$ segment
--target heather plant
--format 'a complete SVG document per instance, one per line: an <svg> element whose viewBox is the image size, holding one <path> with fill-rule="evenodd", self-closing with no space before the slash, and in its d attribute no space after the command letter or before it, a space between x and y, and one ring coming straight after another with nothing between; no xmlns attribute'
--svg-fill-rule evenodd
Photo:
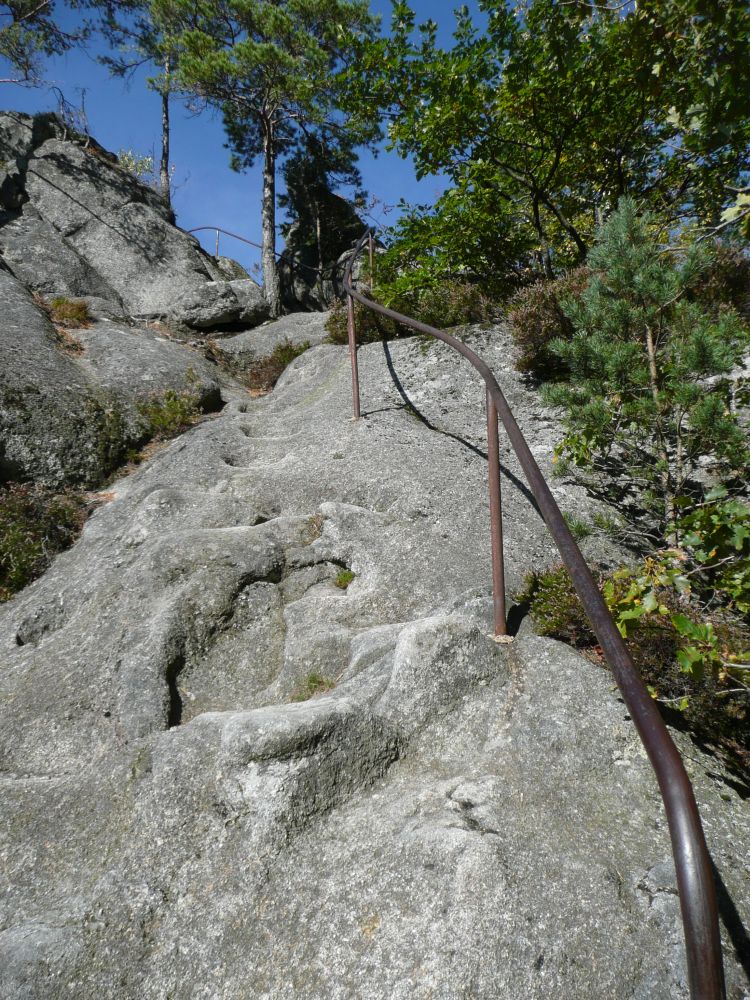
<svg viewBox="0 0 750 1000"><path fill-rule="evenodd" d="M579 267L553 280L541 280L516 292L509 303L508 320L516 351L515 368L524 373L528 373L540 379L554 380L562 367L560 358L550 350L550 344L557 339L571 339L574 333L573 323L563 308L562 302L579 299L589 280L590 273L587 267Z"/></svg>
<svg viewBox="0 0 750 1000"><path fill-rule="evenodd" d="M399 292L396 285L376 283L372 296L374 300L408 317L440 329L445 329L468 324L490 322L494 314L494 304L476 283L452 280L444 280L435 284ZM401 324L379 315L355 301L355 323L357 344L363 344L415 335L413 331ZM346 303L336 303L326 323L329 342L340 344L348 343Z"/></svg>
<svg viewBox="0 0 750 1000"><path fill-rule="evenodd" d="M86 500L85 495L71 491L64 492L51 490L32 484L9 484L0 489L0 602L7 601L16 593L43 573L57 553L69 547L79 535L86 517Z"/></svg>

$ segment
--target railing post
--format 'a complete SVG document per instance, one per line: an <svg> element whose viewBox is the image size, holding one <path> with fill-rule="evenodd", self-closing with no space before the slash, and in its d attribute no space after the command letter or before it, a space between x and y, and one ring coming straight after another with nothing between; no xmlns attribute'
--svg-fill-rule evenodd
<svg viewBox="0 0 750 1000"><path fill-rule="evenodd" d="M360 418L360 398L358 368L355 325L354 301L351 295L347 295L347 316L348 338L352 375L353 412L353 416L355 420Z"/></svg>
<svg viewBox="0 0 750 1000"><path fill-rule="evenodd" d="M219 253L219 230L217 227L216 232L215 255L218 259Z"/></svg>
<svg viewBox="0 0 750 1000"><path fill-rule="evenodd" d="M507 636L503 540L498 427L498 415L496 407L488 388L486 394L488 463L491 540L493 586L494 626L496 636Z"/></svg>
<svg viewBox="0 0 750 1000"><path fill-rule="evenodd" d="M372 231L369 232L369 251L370 283L370 287L372 288L374 280L374 241Z"/></svg>

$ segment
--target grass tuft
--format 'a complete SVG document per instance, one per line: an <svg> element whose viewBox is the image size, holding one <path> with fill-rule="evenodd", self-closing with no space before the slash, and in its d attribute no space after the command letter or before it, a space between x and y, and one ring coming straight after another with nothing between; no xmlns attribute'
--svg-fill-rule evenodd
<svg viewBox="0 0 750 1000"><path fill-rule="evenodd" d="M55 325L68 328L82 328L90 326L94 322L86 301L77 299L69 299L65 297L56 297L48 304L47 309L50 318Z"/></svg>
<svg viewBox="0 0 750 1000"><path fill-rule="evenodd" d="M335 687L335 682L319 673L314 671L309 674L297 683L290 699L295 702L302 702L329 691Z"/></svg>
<svg viewBox="0 0 750 1000"><path fill-rule="evenodd" d="M355 574L349 569L341 569L337 574L334 580L334 584L338 589L346 590L355 578Z"/></svg>

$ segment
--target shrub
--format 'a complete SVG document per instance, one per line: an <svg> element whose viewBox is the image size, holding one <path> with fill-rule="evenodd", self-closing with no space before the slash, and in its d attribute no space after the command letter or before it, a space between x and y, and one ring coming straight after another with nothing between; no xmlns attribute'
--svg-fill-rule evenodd
<svg viewBox="0 0 750 1000"><path fill-rule="evenodd" d="M346 590L355 578L355 574L350 569L344 568L339 571L334 580L335 586L340 589Z"/></svg>
<svg viewBox="0 0 750 1000"><path fill-rule="evenodd" d="M709 610L696 594L674 586L660 562L652 558L633 568L625 568L599 578L603 594L634 661L653 697L668 710L677 711L685 727L700 739L714 745L730 764L743 768L750 762L748 691L734 664L745 666L750 639L750 631L744 621L718 605ZM530 575L516 600L527 603L537 633L559 639L601 660L601 653L565 566Z"/></svg>
<svg viewBox="0 0 750 1000"><path fill-rule="evenodd" d="M288 365L312 346L308 340L296 345L287 340L276 346L269 357L254 361L247 365L238 362L223 353L219 343L215 341L208 341L206 348L206 355L222 368L231 374L250 389L261 393L270 392Z"/></svg>
<svg viewBox="0 0 750 1000"><path fill-rule="evenodd" d="M317 695L332 690L335 686L335 681L325 677L318 672L312 672L303 679L298 682L295 687L291 697L291 701L305 701Z"/></svg>
<svg viewBox="0 0 750 1000"><path fill-rule="evenodd" d="M12 596L43 573L56 554L71 546L80 533L86 518L87 504L83 494L72 492L56 492L33 484L10 484L0 489L0 602L9 600Z"/></svg>
<svg viewBox="0 0 750 1000"><path fill-rule="evenodd" d="M528 606L537 634L561 640L577 648L593 646L595 640L583 608L573 586L569 573L562 564L540 573L534 571L527 576L521 591L514 596L515 602Z"/></svg>
<svg viewBox="0 0 750 1000"><path fill-rule="evenodd" d="M196 378L191 368L186 375L187 388L181 391L170 389L159 395L153 396L149 401L138 404L138 411L147 423L147 435L150 439L165 440L173 437L195 424L202 414L199 395L194 387Z"/></svg>
<svg viewBox="0 0 750 1000"><path fill-rule="evenodd" d="M494 310L493 303L482 291L478 284L447 279L439 283L403 294L393 294L390 288L376 289L375 300L408 317L443 330L471 323L487 323L492 319ZM401 324L381 316L355 301L355 322L357 343L362 344L415 335L413 331ZM329 343L348 344L346 303L336 302L326 323Z"/></svg>
<svg viewBox="0 0 750 1000"><path fill-rule="evenodd" d="M511 299L508 317L512 337L517 350L516 365L517 369L541 379L554 379L561 368L560 359L549 351L549 344L557 338L571 339L574 332L573 324L564 311L562 303L571 299L579 299L588 284L590 273L586 267L579 267L556 279L540 281L518 291Z"/></svg>
<svg viewBox="0 0 750 1000"><path fill-rule="evenodd" d="M310 341L305 341L296 345L288 340L276 346L270 357L252 364L241 379L249 388L262 391L269 391L273 388L283 372L294 360L310 348Z"/></svg>
<svg viewBox="0 0 750 1000"><path fill-rule="evenodd" d="M437 284L432 285L404 296L385 300L389 306L399 312L439 329L447 329L457 326L474 323L487 323L491 321L494 312L493 303L483 292L479 285L471 282L455 280L445 280Z"/></svg>
<svg viewBox="0 0 750 1000"><path fill-rule="evenodd" d="M354 305L356 338L358 345L394 339L413 335L412 331L379 315L356 301ZM333 306L325 325L328 334L327 340L330 344L348 344L347 310L346 303L337 301Z"/></svg>
<svg viewBox="0 0 750 1000"><path fill-rule="evenodd" d="M81 328L90 326L93 320L87 304L84 300L61 297L56 297L49 302L48 313L53 323L61 327L74 328Z"/></svg>
<svg viewBox="0 0 750 1000"><path fill-rule="evenodd" d="M117 163L120 168L131 174L139 180L145 183L151 183L154 179L154 158L152 154L142 154L130 149L120 149L117 154Z"/></svg>
<svg viewBox="0 0 750 1000"><path fill-rule="evenodd" d="M750 344L750 330L730 307L714 314L689 300L690 288L708 261L702 245L691 246L683 253L666 253L655 238L650 217L639 217L633 200L624 199L602 228L588 258L594 272L578 301L564 300L561 305L576 330L572 338L556 338L547 349L562 362L559 380L542 391L546 402L564 408L564 437L555 454L604 495L619 493L625 481L634 502L623 509L631 521L658 544L673 537L672 525L679 499L699 494L699 484L707 476L728 482L745 479L750 472L750 450L738 411L729 405L736 386L731 372L744 358Z"/></svg>

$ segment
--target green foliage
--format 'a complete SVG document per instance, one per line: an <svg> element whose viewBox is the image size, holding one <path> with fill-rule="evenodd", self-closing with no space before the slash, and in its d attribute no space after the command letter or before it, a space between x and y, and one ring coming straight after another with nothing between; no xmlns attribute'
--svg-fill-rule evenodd
<svg viewBox="0 0 750 1000"><path fill-rule="evenodd" d="M341 590L346 590L355 578L355 574L349 569L340 569L334 580L334 585Z"/></svg>
<svg viewBox="0 0 750 1000"><path fill-rule="evenodd" d="M69 299L65 297L57 297L52 299L47 308L48 313L53 323L68 328L84 328L90 326L93 320L87 304L84 300L76 299Z"/></svg>
<svg viewBox="0 0 750 1000"><path fill-rule="evenodd" d="M730 608L746 615L750 613L750 506L747 502L728 498L726 489L718 486L707 494L706 501L681 518L678 523L681 545L700 572L700 583L705 590L711 590Z"/></svg>
<svg viewBox="0 0 750 1000"><path fill-rule="evenodd" d="M150 400L138 404L138 412L147 424L147 435L149 439L166 440L176 436L197 422L202 413L199 394L194 387L196 377L190 370L186 379L188 387L181 391L169 389L162 393L153 396Z"/></svg>
<svg viewBox="0 0 750 1000"><path fill-rule="evenodd" d="M635 568L623 568L600 579L604 598L627 644L634 663L642 675L653 697L666 707L680 712L687 727L696 735L718 747L725 756L745 769L748 762L747 741L750 734L750 689L745 682L750 656L750 631L745 623L721 606L705 607L686 581L677 582L679 575L669 558L647 558ZM599 659L600 650L565 567L554 567L546 572L531 574L517 600L527 602L537 632L569 643Z"/></svg>
<svg viewBox="0 0 750 1000"><path fill-rule="evenodd" d="M510 301L508 317L512 337L517 350L516 366L519 371L531 374L538 378L554 380L560 370L560 358L549 350L549 345L556 339L571 339L574 332L573 324L563 308L562 303L571 300L579 300L588 282L590 274L588 268L580 267L554 280L542 279L530 286L519 290Z"/></svg>
<svg viewBox="0 0 750 1000"><path fill-rule="evenodd" d="M723 479L744 478L750 467L750 456L743 431L729 402L739 387L730 381L730 371L742 359L750 341L748 329L731 308L714 314L689 299L688 293L706 263L708 250L692 248L682 255L661 253L649 229L649 218L638 218L634 204L626 198L602 229L588 260L593 273L580 298L562 301L562 308L576 330L572 337L552 340L547 348L559 361L564 374L557 384L545 386L545 400L566 410L566 435L558 449L558 457L594 475L601 486L617 475L626 477L652 524L649 530L654 541L660 542L675 519L677 499L695 493L699 468Z"/></svg>
<svg viewBox="0 0 750 1000"><path fill-rule="evenodd" d="M131 149L120 149L117 154L118 165L139 180L146 183L153 183L154 179L154 157L150 154L141 154Z"/></svg>
<svg viewBox="0 0 750 1000"><path fill-rule="evenodd" d="M11 68L12 77L0 81L4 83L41 84L42 62L47 57L62 54L87 37L88 29L84 23L70 29L63 29L60 16L53 3L36 0L10 0L0 4L0 60L7 62ZM66 6L74 10L84 6L75 0L68 0Z"/></svg>
<svg viewBox="0 0 750 1000"><path fill-rule="evenodd" d="M80 533L86 517L86 500L83 494L72 492L56 492L33 484L10 484L0 488L0 602L6 601L44 572L56 554L71 546Z"/></svg>
<svg viewBox="0 0 750 1000"><path fill-rule="evenodd" d="M318 672L312 672L296 684L290 701L299 702L308 700L320 694L326 693L335 687L335 681L327 678Z"/></svg>
<svg viewBox="0 0 750 1000"><path fill-rule="evenodd" d="M387 297L398 298L421 292L427 287L450 283L471 283L479 286L493 299L502 299L528 279L532 263L533 241L525 230L519 212L504 200L490 179L486 187L459 177L457 186L445 192L433 206L409 206L402 201L400 219L384 234L387 250L378 256L378 282Z"/></svg>
<svg viewBox="0 0 750 1000"><path fill-rule="evenodd" d="M479 276L491 269L502 275L519 264L547 276L584 261L597 221L626 194L638 195L661 214L666 232L690 219L710 228L718 225L722 210L736 211L736 220L747 222L745 173L750 163L750 9L744 0L674 0L621 4L558 3L554 0L530 0L511 5L485 0L479 6L488 23L477 29L466 6L456 10L456 28L450 49L439 46L433 20L417 28L413 11L401 0L394 3L390 34L371 43L351 71L351 106L364 116L386 112L390 142L403 156L412 155L419 176L443 174L452 185L430 214L416 210L396 238L419 271L466 267Z"/></svg>

